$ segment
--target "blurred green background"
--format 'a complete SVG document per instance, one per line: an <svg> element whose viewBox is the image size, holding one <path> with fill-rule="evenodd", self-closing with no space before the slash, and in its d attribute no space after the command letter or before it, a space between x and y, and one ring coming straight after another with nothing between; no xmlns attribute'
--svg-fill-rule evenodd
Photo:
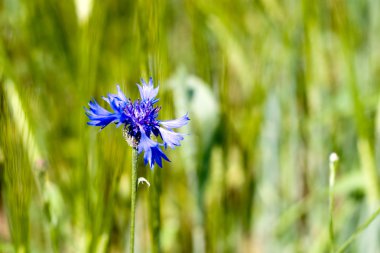
<svg viewBox="0 0 380 253"><path fill-rule="evenodd" d="M190 124L180 131L188 134L180 148L166 151L172 162L152 171L139 160L138 175L148 179L152 186L139 185L136 222L136 252L329 252L329 156L334 150L340 158L336 179L333 215L336 246L340 245L378 208L380 193L378 170L380 163L380 1L374 0L290 0L218 1L196 0L107 1L85 0L1 0L0 8L0 252L8 253L45 252L127 252L130 202L130 172L131 150L123 139L121 130L110 126L101 131L87 125L83 107L93 98L116 92L116 83L120 84L125 94L133 99L139 97L136 83L151 76L160 87L160 119L171 119L189 112ZM376 220L352 242L345 252L380 252L380 223Z"/></svg>

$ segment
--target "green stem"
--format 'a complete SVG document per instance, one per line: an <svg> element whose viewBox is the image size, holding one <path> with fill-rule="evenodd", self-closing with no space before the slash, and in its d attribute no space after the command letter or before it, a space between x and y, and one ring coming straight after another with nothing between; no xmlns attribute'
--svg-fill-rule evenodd
<svg viewBox="0 0 380 253"><path fill-rule="evenodd" d="M330 246L330 252L335 252L335 243L334 228L333 219L334 199L334 190L335 182L336 164L337 158L335 159L336 154L334 153L330 155L330 170L329 191L329 226Z"/></svg>
<svg viewBox="0 0 380 253"><path fill-rule="evenodd" d="M332 213L333 213L333 203L334 203L333 199L330 198L330 211L329 228L330 246L330 252L333 253L335 252L335 242L334 229Z"/></svg>
<svg viewBox="0 0 380 253"><path fill-rule="evenodd" d="M134 244L135 224L135 212L136 200L137 180L137 150L136 148L132 148L132 159L131 188L131 213L130 220L131 218L130 237L130 253L134 253Z"/></svg>

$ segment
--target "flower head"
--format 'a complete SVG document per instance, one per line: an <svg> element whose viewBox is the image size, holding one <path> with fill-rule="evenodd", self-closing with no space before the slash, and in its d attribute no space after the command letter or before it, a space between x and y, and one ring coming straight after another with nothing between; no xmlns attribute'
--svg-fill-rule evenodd
<svg viewBox="0 0 380 253"><path fill-rule="evenodd" d="M182 127L188 123L189 119L187 114L178 119L163 121L157 119L161 107L155 106L158 101L156 97L158 93L159 87L154 88L153 79L150 78L148 84L141 78L141 85L137 84L140 94L141 99L134 101L128 100L117 84L118 94L108 94L108 96L103 98L110 106L113 111L109 111L100 106L94 99L88 103L89 108L85 108L86 114L90 120L87 124L93 126L98 126L102 129L111 123L115 123L117 128L123 124L123 132L126 139L130 145L138 150L138 154L144 151L144 160L145 164L149 163L150 167L153 168L155 163L162 167L162 159L169 161L168 157L163 153L161 146L173 148L180 146L180 142L185 138L183 134L174 132L172 129ZM151 136L160 137L161 142L152 139Z"/></svg>

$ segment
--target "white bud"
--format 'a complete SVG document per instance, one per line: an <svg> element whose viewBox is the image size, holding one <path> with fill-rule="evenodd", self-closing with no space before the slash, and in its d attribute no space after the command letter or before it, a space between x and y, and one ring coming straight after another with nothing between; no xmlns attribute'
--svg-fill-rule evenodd
<svg viewBox="0 0 380 253"><path fill-rule="evenodd" d="M91 0L75 0L75 3L76 11L79 23L85 23L87 22L92 10L93 1Z"/></svg>
<svg viewBox="0 0 380 253"><path fill-rule="evenodd" d="M331 153L329 158L330 162L330 163L334 163L338 161L339 159L338 155L334 152L332 153Z"/></svg>

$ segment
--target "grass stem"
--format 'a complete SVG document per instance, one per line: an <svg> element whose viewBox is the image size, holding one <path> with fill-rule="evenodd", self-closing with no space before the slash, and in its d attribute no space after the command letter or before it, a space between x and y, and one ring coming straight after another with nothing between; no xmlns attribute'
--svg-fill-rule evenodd
<svg viewBox="0 0 380 253"><path fill-rule="evenodd" d="M334 225L333 220L334 200L334 195L335 177L338 158L338 157L335 152L330 155L330 166L329 187L329 227L330 247L330 251L331 253L335 252L335 246Z"/></svg>

